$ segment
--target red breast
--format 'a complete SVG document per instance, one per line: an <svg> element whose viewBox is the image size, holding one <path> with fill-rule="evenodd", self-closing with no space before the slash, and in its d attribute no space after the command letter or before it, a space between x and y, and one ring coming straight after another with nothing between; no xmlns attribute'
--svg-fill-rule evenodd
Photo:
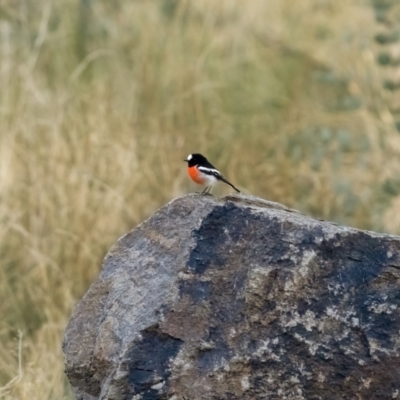
<svg viewBox="0 0 400 400"><path fill-rule="evenodd" d="M199 184L205 184L205 180L206 179L202 178L201 174L197 168L196 166L193 166L188 168L188 173L192 180Z"/></svg>

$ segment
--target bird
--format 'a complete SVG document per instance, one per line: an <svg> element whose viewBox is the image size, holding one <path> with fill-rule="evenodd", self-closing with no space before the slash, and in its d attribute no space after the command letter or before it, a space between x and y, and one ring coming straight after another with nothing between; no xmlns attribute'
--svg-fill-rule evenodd
<svg viewBox="0 0 400 400"><path fill-rule="evenodd" d="M212 186L219 181L221 181L227 184L233 188L236 192L240 193L240 190L223 177L223 175L201 154L197 153L193 153L188 156L184 161L188 163L188 173L191 179L198 184L206 186L202 193L203 194L209 194Z"/></svg>

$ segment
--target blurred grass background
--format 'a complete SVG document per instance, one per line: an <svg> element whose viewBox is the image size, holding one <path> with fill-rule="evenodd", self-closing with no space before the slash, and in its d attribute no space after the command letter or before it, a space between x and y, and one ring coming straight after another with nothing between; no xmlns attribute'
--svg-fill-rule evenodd
<svg viewBox="0 0 400 400"><path fill-rule="evenodd" d="M392 106L394 90L383 83L388 70L375 60L381 48L375 37L383 28L371 2L359 0L251 0L128 0L2 0L0 7L0 347L0 397L8 399L72 399L63 371L61 336L72 308L99 272L102 258L118 237L135 226L172 198L196 190L187 178L183 158L192 152L204 152L242 191L291 206L312 215L365 229L400 233L400 139ZM230 188L220 188L218 194L228 193Z"/></svg>

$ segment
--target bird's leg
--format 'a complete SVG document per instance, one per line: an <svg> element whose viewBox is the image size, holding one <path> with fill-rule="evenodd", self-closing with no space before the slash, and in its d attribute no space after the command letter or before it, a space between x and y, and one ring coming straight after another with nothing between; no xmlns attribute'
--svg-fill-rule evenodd
<svg viewBox="0 0 400 400"><path fill-rule="evenodd" d="M207 186L203 191L201 194L206 195L212 195L210 194L211 186Z"/></svg>

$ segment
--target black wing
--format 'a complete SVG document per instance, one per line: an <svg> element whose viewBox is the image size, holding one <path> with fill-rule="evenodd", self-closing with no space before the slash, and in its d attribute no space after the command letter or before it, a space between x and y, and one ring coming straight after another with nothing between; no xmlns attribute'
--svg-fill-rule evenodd
<svg viewBox="0 0 400 400"><path fill-rule="evenodd" d="M207 175L214 176L218 179L222 179L222 175L218 170L211 166L212 167L204 166L198 166L197 169L203 173Z"/></svg>
<svg viewBox="0 0 400 400"><path fill-rule="evenodd" d="M206 158L205 160L201 162L202 166L203 167L213 170L217 170Z"/></svg>

